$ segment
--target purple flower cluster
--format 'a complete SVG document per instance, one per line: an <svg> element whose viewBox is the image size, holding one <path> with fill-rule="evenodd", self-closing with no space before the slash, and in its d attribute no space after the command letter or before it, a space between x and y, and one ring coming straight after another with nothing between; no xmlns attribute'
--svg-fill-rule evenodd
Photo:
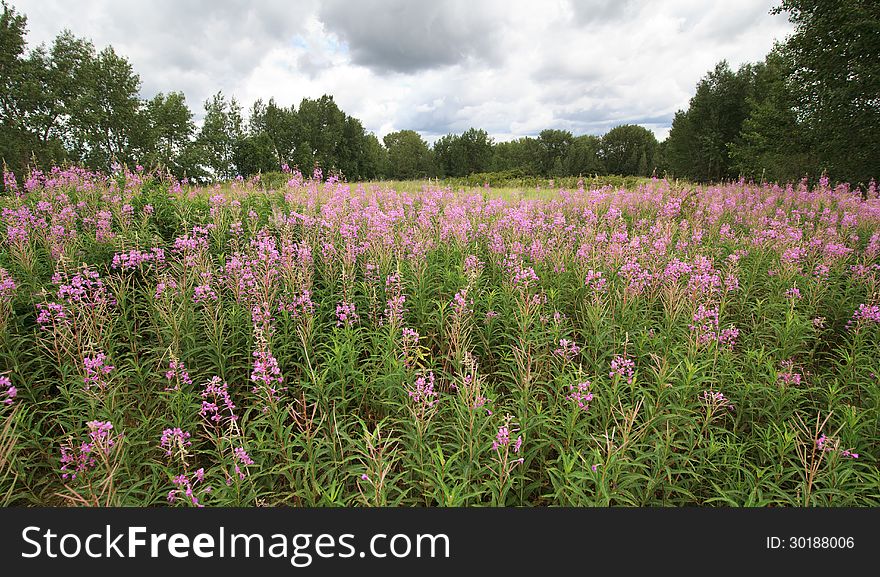
<svg viewBox="0 0 880 577"><path fill-rule="evenodd" d="M427 409L436 405L439 401L437 392L434 388L435 383L435 379L432 372L427 372L427 379L423 376L418 377L412 387L407 389L407 393L413 404L422 408Z"/></svg>
<svg viewBox="0 0 880 577"><path fill-rule="evenodd" d="M83 364L85 375L84 379L85 389L90 390L93 386L102 391L106 389L109 383L107 377L116 367L106 362L107 358L105 352L99 352L92 356L87 356L83 358Z"/></svg>
<svg viewBox="0 0 880 577"><path fill-rule="evenodd" d="M798 300L802 298L801 292L797 286L793 286L785 291L784 295L786 299L791 300Z"/></svg>
<svg viewBox="0 0 880 577"><path fill-rule="evenodd" d="M593 394L590 390L591 382L589 380L576 384L569 384L569 393L565 398L575 404L580 410L585 411L589 410L589 404L594 398Z"/></svg>
<svg viewBox="0 0 880 577"><path fill-rule="evenodd" d="M540 279L532 266L527 266L519 255L509 254L504 260L502 264L507 271L509 280L512 286L522 291L526 290L540 282Z"/></svg>
<svg viewBox="0 0 880 577"><path fill-rule="evenodd" d="M179 496L185 496L188 501L193 505L197 507L203 507L196 494L196 487L204 481L205 473L204 468L200 468L194 472L192 476L185 474L178 475L172 478L172 483L176 488L169 491L167 498L168 502L174 504ZM207 487L201 492L206 493L211 493L211 487Z"/></svg>
<svg viewBox="0 0 880 577"><path fill-rule="evenodd" d="M236 407L232 401L228 391L228 384L218 376L214 376L206 384L200 395L203 399L201 404L200 415L215 424L219 424L225 418L230 422L236 421L238 417L234 412ZM224 408L228 414L226 417L221 414Z"/></svg>
<svg viewBox="0 0 880 577"><path fill-rule="evenodd" d="M5 268L0 267L0 304L12 300L17 286L15 281Z"/></svg>
<svg viewBox="0 0 880 577"><path fill-rule="evenodd" d="M863 303L859 305L858 309L855 311L847 325L848 329L856 328L869 323L880 324L880 306L876 305L868 305Z"/></svg>
<svg viewBox="0 0 880 577"><path fill-rule="evenodd" d="M98 272L84 266L81 271L73 276L68 283L62 283L62 276L57 273L53 276L52 282L58 284L58 298L71 305L78 305L88 308L92 308L107 305L112 306L116 304L115 300L105 286Z"/></svg>
<svg viewBox="0 0 880 577"><path fill-rule="evenodd" d="M734 406L725 395L720 392L709 390L705 390L700 397L701 401L714 412L719 409L726 409L732 411L734 410Z"/></svg>
<svg viewBox="0 0 880 577"><path fill-rule="evenodd" d="M777 374L777 381L789 386L797 386L801 384L802 376L801 374L795 371L793 361L789 359L781 363L781 369Z"/></svg>
<svg viewBox="0 0 880 577"><path fill-rule="evenodd" d="M509 446L513 453L520 453L523 443L522 435L518 435L515 441L511 445L511 434L519 431L519 429L512 426L512 418L509 414L505 416L504 423L498 429L492 444L492 450L496 452L501 452L501 450ZM515 461L521 464L524 459L520 458Z"/></svg>
<svg viewBox="0 0 880 577"><path fill-rule="evenodd" d="M191 434L178 427L173 428L167 428L163 430L160 440L160 447L165 451L165 455L171 457L175 452L181 455L186 455L186 448L192 445L190 440Z"/></svg>
<svg viewBox="0 0 880 577"><path fill-rule="evenodd" d="M356 311L355 304L344 301L341 301L336 307L337 327L351 327L358 323L359 317Z"/></svg>
<svg viewBox="0 0 880 577"><path fill-rule="evenodd" d="M165 373L165 379L172 383L165 387L165 391L175 391L180 390L180 384L182 383L188 385L192 385L192 380L187 372L183 362L173 358L169 363L169 368Z"/></svg>
<svg viewBox="0 0 880 577"><path fill-rule="evenodd" d="M115 233L111 232L113 215L111 211L100 211L96 213L95 224L96 229L95 232L97 242L102 243L107 242L115 238Z"/></svg>
<svg viewBox="0 0 880 577"><path fill-rule="evenodd" d="M817 451L818 450L825 452L833 452L838 451L842 457L855 459L859 458L859 454L854 452L851 450L839 450L839 440L829 437L823 434L815 441Z"/></svg>
<svg viewBox="0 0 880 577"><path fill-rule="evenodd" d="M475 255L466 255L463 265L463 268L465 275L469 282L473 282L479 277L484 267L484 263Z"/></svg>
<svg viewBox="0 0 880 577"><path fill-rule="evenodd" d="M210 286L212 285L206 283L194 287L193 302L197 304L205 302L214 302L218 300L218 296L215 290Z"/></svg>
<svg viewBox="0 0 880 577"><path fill-rule="evenodd" d="M581 352L581 347L574 342L567 339L560 339L558 348L554 350L554 354L560 357L567 362L574 360Z"/></svg>
<svg viewBox="0 0 880 577"><path fill-rule="evenodd" d="M629 260L622 265L618 273L626 282L626 290L629 294L638 295L644 292L650 287L653 280L653 274L648 270L643 268L641 264L635 260Z"/></svg>
<svg viewBox="0 0 880 577"><path fill-rule="evenodd" d="M163 276L161 280L157 283L154 295L154 298L158 300L166 294L174 295L178 287L177 282L169 276Z"/></svg>
<svg viewBox="0 0 880 577"><path fill-rule="evenodd" d="M404 365L408 368L413 368L416 359L416 355L419 347L420 336L418 332L408 327L403 327L401 334L401 354Z"/></svg>
<svg viewBox="0 0 880 577"><path fill-rule="evenodd" d="M295 318L301 318L308 317L314 314L315 305L311 297L311 292L308 290L303 290L301 293L287 299L279 304L278 310L289 313Z"/></svg>
<svg viewBox="0 0 880 577"><path fill-rule="evenodd" d="M64 306L58 303L52 302L47 303L37 303L36 306L38 313L36 321L42 330L49 330L56 326L68 324L70 319Z"/></svg>
<svg viewBox="0 0 880 577"><path fill-rule="evenodd" d="M12 193L16 196L20 196L20 192L15 175L12 171L3 170L3 175L4 189Z"/></svg>
<svg viewBox="0 0 880 577"><path fill-rule="evenodd" d="M60 450L61 454L60 458L62 479L67 480L75 480L78 476L95 468L98 456L102 453L107 457L122 437L112 434L113 425L108 421L100 421L94 420L86 423L89 430L88 439L75 447L72 440L61 446Z"/></svg>
<svg viewBox="0 0 880 577"><path fill-rule="evenodd" d="M457 292L454 296L452 303L453 314L459 319L464 317L473 312L473 299L468 298L468 288L463 288Z"/></svg>
<svg viewBox="0 0 880 577"><path fill-rule="evenodd" d="M585 286L590 289L595 293L604 293L607 289L607 279L603 277L603 273L600 271L594 271L590 269L585 276Z"/></svg>
<svg viewBox="0 0 880 577"><path fill-rule="evenodd" d="M269 407L281 400L281 393L286 389L282 387L283 377L277 361L269 349L268 344L262 343L260 347L253 352L254 361L250 379L255 383L251 391L262 398L265 402L264 411L268 411Z"/></svg>
<svg viewBox="0 0 880 577"><path fill-rule="evenodd" d="M254 462L243 447L236 447L233 452L234 460L234 472L238 475L240 480L244 480L246 477L245 469L241 468L250 465L254 465ZM227 485L232 484L232 479L227 479Z"/></svg>
<svg viewBox="0 0 880 577"><path fill-rule="evenodd" d="M612 379L617 377L626 380L627 384L632 384L634 377L635 364L633 360L626 357L618 355L611 362L609 375Z"/></svg>
<svg viewBox="0 0 880 577"><path fill-rule="evenodd" d="M1 389L3 398L2 403L7 406L12 404L17 395L17 388L11 383L11 379L6 375L0 375L0 391Z"/></svg>
<svg viewBox="0 0 880 577"><path fill-rule="evenodd" d="M387 300L384 312L384 319L385 323L395 326L400 325L403 321L403 316L405 312L404 305L406 298L402 291L401 279L399 274L395 273L386 277L385 286Z"/></svg>
<svg viewBox="0 0 880 577"><path fill-rule="evenodd" d="M176 237L174 241L172 252L180 257L183 263L187 267L192 267L196 266L201 258L208 251L208 243L209 227L194 226L192 230L192 234L186 234Z"/></svg>
<svg viewBox="0 0 880 577"><path fill-rule="evenodd" d="M127 271L134 270L146 264L153 264L160 266L164 264L165 260L165 253L163 249L154 246L150 251L132 250L125 252L115 254L111 264L111 268Z"/></svg>
<svg viewBox="0 0 880 577"><path fill-rule="evenodd" d="M739 331L734 325L724 329L720 329L719 324L719 312L717 308L710 308L700 304L693 316L693 324L689 325L690 330L696 334L698 344L703 345L710 343L715 342L720 346L731 348L734 346L739 335Z"/></svg>

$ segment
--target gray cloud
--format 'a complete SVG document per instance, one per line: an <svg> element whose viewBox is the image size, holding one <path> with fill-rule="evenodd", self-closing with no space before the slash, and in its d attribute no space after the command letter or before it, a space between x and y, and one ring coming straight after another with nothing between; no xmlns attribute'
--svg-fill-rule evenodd
<svg viewBox="0 0 880 577"><path fill-rule="evenodd" d="M356 117L380 137L392 130L415 129L428 140L472 127L485 129L499 141L537 133L544 128L562 128L577 134L604 132L618 124L635 122L665 137L675 109L685 108L698 80L722 58L734 66L763 58L775 40L782 40L791 29L784 17L767 14L777 0L706 3L695 0L541 0L437 0L431 3L408 0L263 0L257 4L242 0L158 0L147 4L109 0L15 0L15 8L28 16L30 46L50 42L64 28L92 40L99 50L109 44L129 59L142 80L142 97L149 98L158 92L183 91L198 121L204 101L217 91L236 96L247 110L255 99L273 97L284 107L330 93L344 111Z"/></svg>
<svg viewBox="0 0 880 577"><path fill-rule="evenodd" d="M348 45L354 63L365 66L381 74L392 72L409 73L461 63L469 59L479 59L494 62L498 56L495 39L499 30L498 20L486 3L458 0L443 2L414 2L410 0L368 0L354 3L344 0L329 0L321 3L318 13L319 19L324 22L328 31L338 34Z"/></svg>
<svg viewBox="0 0 880 577"><path fill-rule="evenodd" d="M635 4L633 0L570 0L570 4L574 17L575 22L579 24L609 23L623 19L627 14L631 12Z"/></svg>
<svg viewBox="0 0 880 577"><path fill-rule="evenodd" d="M713 10L701 15L697 20L694 26L697 31L701 33L704 38L714 38L726 44L739 40L740 36L763 20L768 18L769 12L769 7L760 3L746 4L736 11L724 10Z"/></svg>
<svg viewBox="0 0 880 577"><path fill-rule="evenodd" d="M19 9L28 16L31 43L50 42L62 28L69 28L76 36L91 38L98 50L111 43L116 51L129 59L142 79L144 96L175 90L184 91L194 112L200 112L203 101L222 88L225 92L248 74L270 48L282 43L302 29L303 24L296 6L282 0L271 0L257 4L242 0L195 0L191 1L159 0L152 2L116 2L109 0L91 0L79 11L80 3L18 1ZM299 8L311 10L312 2L299 2Z"/></svg>

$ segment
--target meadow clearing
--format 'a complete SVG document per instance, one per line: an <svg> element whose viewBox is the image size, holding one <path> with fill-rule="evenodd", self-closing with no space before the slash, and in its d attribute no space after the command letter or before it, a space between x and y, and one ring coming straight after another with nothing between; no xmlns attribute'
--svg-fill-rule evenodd
<svg viewBox="0 0 880 577"><path fill-rule="evenodd" d="M631 188L577 186L538 191L443 187L442 183L349 183L291 172L288 183L266 190L256 178L203 188L127 169L109 177L73 168L33 174L21 186L8 179L0 227L0 496L2 505L247 506L543 506L877 506L880 502L880 293L880 203L875 189L740 182L703 186L647 178Z"/></svg>

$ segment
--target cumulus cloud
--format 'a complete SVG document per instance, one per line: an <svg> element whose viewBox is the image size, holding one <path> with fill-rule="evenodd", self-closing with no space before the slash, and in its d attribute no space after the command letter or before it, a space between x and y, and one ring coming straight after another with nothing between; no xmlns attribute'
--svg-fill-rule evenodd
<svg viewBox="0 0 880 577"><path fill-rule="evenodd" d="M409 73L461 63L468 59L476 59L491 64L498 61L497 37L502 28L503 20L498 16L504 12L504 2L474 2L470 0L451 0L444 2L414 2L410 0L367 0L356 2L341 0L329 0L321 3L317 17L325 23L329 31L336 33L347 43L352 55L353 63L365 66L379 73Z"/></svg>
<svg viewBox="0 0 880 577"><path fill-rule="evenodd" d="M486 129L498 141L536 134L545 128L562 128L578 134L600 134L621 123L639 123L664 139L676 110L686 107L698 80L722 58L733 66L762 59L775 40L781 40L792 29L784 16L770 16L771 0L707 3L700 0L545 0L541 2L514 0L413 2L406 0L314 0L284 1L208 0L132 3L107 0L17 0L15 8L28 16L30 44L48 43L64 28L92 40L98 49L109 44L130 60L143 81L142 96L181 89L198 119L204 101L219 90L236 96L247 109L255 99L272 97L283 106L298 105L302 99L331 94L342 109L356 117L380 137L399 128L419 131L428 141L473 127Z"/></svg>
<svg viewBox="0 0 880 577"><path fill-rule="evenodd" d="M283 43L304 28L304 22L291 2L272 0L253 3L246 0L195 0L191 1L159 0L148 2L118 2L111 0L89 0L75 3L53 0L49 1L17 1L16 8L28 16L29 40L31 44L48 43L63 29L70 29L76 36L90 38L99 50L110 43L118 53L127 57L141 77L144 96L181 89L188 97L190 106L200 110L203 101L222 88L225 93L250 73L272 47ZM315 2L300 2L300 8L308 13L313 11Z"/></svg>
<svg viewBox="0 0 880 577"><path fill-rule="evenodd" d="M622 20L633 8L636 3L632 0L607 1L605 0L570 0L570 6L576 23L581 24L590 24L600 22L612 22Z"/></svg>

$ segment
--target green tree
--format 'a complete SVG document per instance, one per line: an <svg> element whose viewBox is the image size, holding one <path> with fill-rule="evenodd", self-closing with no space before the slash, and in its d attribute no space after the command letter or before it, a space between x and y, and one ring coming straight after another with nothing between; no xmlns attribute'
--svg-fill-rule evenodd
<svg viewBox="0 0 880 577"><path fill-rule="evenodd" d="M236 175L235 154L237 148L244 135L243 128L242 109L233 96L228 102L222 92L218 92L204 104L205 117L197 138L196 143L201 150L203 159L214 178L229 179ZM191 156L199 156L191 151Z"/></svg>
<svg viewBox="0 0 880 577"><path fill-rule="evenodd" d="M77 114L77 103L85 85L87 73L95 58L94 46L86 40L77 38L66 30L55 38L48 53L42 45L31 51L29 58L31 89L28 124L37 141L34 156L41 165L58 164L67 158L67 148L73 141L73 116Z"/></svg>
<svg viewBox="0 0 880 577"><path fill-rule="evenodd" d="M518 171L525 175L534 176L541 174L542 158L542 148L538 139L530 137L524 137L514 140L495 144L493 148L492 170L497 172L506 171Z"/></svg>
<svg viewBox="0 0 880 577"><path fill-rule="evenodd" d="M192 113L186 104L185 97L182 92L172 92L167 95L160 93L146 103L145 109L149 130L145 153L144 162L164 166L173 174L178 177L182 177L185 172L180 160L184 150L189 144L195 129Z"/></svg>
<svg viewBox="0 0 880 577"><path fill-rule="evenodd" d="M397 180L406 180L427 178L435 176L432 153L424 139L417 132L410 130L403 130L386 134L383 140L388 153L390 177Z"/></svg>
<svg viewBox="0 0 880 577"><path fill-rule="evenodd" d="M744 65L734 74L726 61L722 61L698 83L696 93L690 100L688 111L678 111L675 115L667 142L667 160L671 171L677 176L699 181L716 181L727 178L734 178L738 175L729 154L731 144L736 142L749 111L748 98L752 92L754 81L754 71L752 65Z"/></svg>
<svg viewBox="0 0 880 577"><path fill-rule="evenodd" d="M605 174L605 168L599 156L599 152L601 148L601 138L593 135L583 135L574 137L567 151L562 163L563 170L561 175L572 176L595 174Z"/></svg>
<svg viewBox="0 0 880 577"><path fill-rule="evenodd" d="M261 100L257 100L253 105L249 120L248 133L252 135L263 133L267 134L272 143L273 150L276 156L277 168L286 163L293 163L293 157L297 141L297 115L294 107L287 108L278 106L274 99L270 99L267 105Z"/></svg>
<svg viewBox="0 0 880 577"><path fill-rule="evenodd" d="M39 79L42 74L34 74L33 61L25 56L27 26L27 19L3 2L0 18L0 158L10 169L19 174L23 173L38 145L37 140L29 125L29 117L36 107L35 98L39 92L39 84L33 80L36 75Z"/></svg>
<svg viewBox="0 0 880 577"><path fill-rule="evenodd" d="M788 80L791 67L780 50L774 49L767 56L764 62L755 66L755 88L748 100L749 114L744 122L738 139L730 145L730 155L735 169L745 177L782 182L790 182L808 176L817 174L818 166L809 132L797 113L797 104Z"/></svg>
<svg viewBox="0 0 880 577"><path fill-rule="evenodd" d="M366 157L368 144L366 132L361 122L356 118L346 115L343 125L342 139L337 148L336 164L343 175L350 180L359 180L369 178L367 175L370 170Z"/></svg>
<svg viewBox="0 0 880 577"><path fill-rule="evenodd" d="M362 178L370 180L387 178L389 174L389 166L388 153L376 136L369 132L365 137L362 160Z"/></svg>
<svg viewBox="0 0 880 577"><path fill-rule="evenodd" d="M571 132L567 131L552 129L544 129L539 135L538 142L540 150L540 171L543 176L562 176L564 171L563 164L564 160L569 153L569 149L573 141L573 136Z"/></svg>
<svg viewBox="0 0 880 577"><path fill-rule="evenodd" d="M488 171L490 167L492 158L492 149L493 141L486 131L481 129L470 128L461 134L458 141L458 146L462 150L463 164L459 164L458 171L462 176L466 176L470 174Z"/></svg>
<svg viewBox="0 0 880 577"><path fill-rule="evenodd" d="M311 173L312 168L316 165L321 167L325 173L339 168L339 150L343 141L346 115L338 108L331 95L324 95L316 100L306 98L302 100L297 111L295 162L304 173Z"/></svg>
<svg viewBox="0 0 880 577"><path fill-rule="evenodd" d="M248 176L263 172L268 172L278 169L276 154L273 142L266 132L261 132L255 135L243 136L235 145L233 159L238 175Z"/></svg>
<svg viewBox="0 0 880 577"><path fill-rule="evenodd" d="M147 117L140 112L142 103L138 96L141 84L138 76L127 59L116 54L112 47L106 47L84 69L81 90L76 99L71 120L74 157L93 169L109 170L114 162L130 164L138 160L138 148L145 147L145 141L148 130Z"/></svg>
<svg viewBox="0 0 880 577"><path fill-rule="evenodd" d="M437 170L440 176L460 177L475 173L488 171L491 167L493 152L493 142L485 130L471 128L460 135L449 134L437 140L433 145Z"/></svg>
<svg viewBox="0 0 880 577"><path fill-rule="evenodd" d="M433 145L433 149L435 160L435 164L438 175L442 177L455 177L464 175L458 173L458 168L462 163L455 157L461 149L457 146L459 137L454 134L447 134L437 139Z"/></svg>
<svg viewBox="0 0 880 577"><path fill-rule="evenodd" d="M775 12L785 12L795 29L781 50L791 65L789 82L796 105L796 111L810 133L821 168L827 169L830 178L866 184L870 179L880 177L880 149L877 145L877 130L880 125L880 8L876 0L842 0L835 2L816 0L783 0Z"/></svg>
<svg viewBox="0 0 880 577"><path fill-rule="evenodd" d="M613 128L602 137L599 155L605 167L610 174L625 175L651 176L657 166L654 158L658 143L652 131L637 125L622 125Z"/></svg>

